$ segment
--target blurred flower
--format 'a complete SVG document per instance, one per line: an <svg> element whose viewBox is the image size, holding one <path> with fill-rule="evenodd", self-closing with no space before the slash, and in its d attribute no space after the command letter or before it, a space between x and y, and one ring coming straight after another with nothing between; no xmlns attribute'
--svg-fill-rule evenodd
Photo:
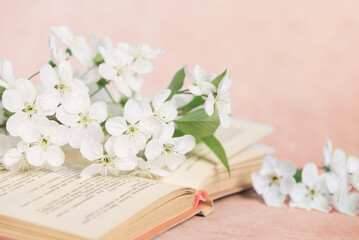
<svg viewBox="0 0 359 240"><path fill-rule="evenodd" d="M102 47L107 50L113 49L112 48L112 42L108 37L104 36L98 39L95 33L94 33L92 34L91 35L91 44L93 49L95 53L95 54L99 53L99 48Z"/></svg>
<svg viewBox="0 0 359 240"><path fill-rule="evenodd" d="M162 48L157 49L153 49L149 46L145 44L140 44L136 46L131 46L130 44L124 43L118 43L117 48L118 49L122 52L132 57L133 68L136 73L143 74L147 74L153 71L153 65L151 61L148 60L150 60L158 57L164 54L165 50Z"/></svg>
<svg viewBox="0 0 359 240"><path fill-rule="evenodd" d="M133 92L138 92L143 84L143 79L136 76L131 64L132 60L131 56L122 53L118 50L107 50L100 46L99 50L104 59L104 63L100 64L99 68L99 72L101 76L107 80L113 81L120 92L127 97L131 97Z"/></svg>
<svg viewBox="0 0 359 240"><path fill-rule="evenodd" d="M16 148L12 148L8 150L4 156L4 163L8 169L15 171L19 170L20 171L25 171L31 169L32 167L28 161L27 160L27 153L29 149L29 144L24 141L20 141L19 143L18 141Z"/></svg>
<svg viewBox="0 0 359 240"><path fill-rule="evenodd" d="M252 177L253 186L255 190L258 194L262 195L266 204L270 206L275 206L277 207L283 205L285 199L287 194L291 192L295 184L294 174L296 173L296 169L294 164L292 162L285 160L278 161L277 159L271 156L267 156L264 160L260 171L252 173L251 177Z"/></svg>
<svg viewBox="0 0 359 240"><path fill-rule="evenodd" d="M297 183L294 187L290 194L291 200L289 204L291 207L295 207L307 209L307 210L314 209L324 212L328 212L331 211L332 207L330 203L329 194L330 193L327 187L326 179L327 175L323 173L319 178L318 173L318 169L314 163L309 163L304 166L302 173L302 183Z"/></svg>
<svg viewBox="0 0 359 240"><path fill-rule="evenodd" d="M91 52L89 47L85 39L81 36L76 35L72 33L70 29L66 26L59 26L57 27L52 27L51 29L54 35L70 50L72 55L82 64L88 67L92 67L93 63L91 56Z"/></svg>
<svg viewBox="0 0 359 240"><path fill-rule="evenodd" d="M216 76L211 74L209 75L206 74L205 70L201 69L199 65L196 64L193 71L191 71L186 65L184 69L185 71L185 75L194 82L194 84L189 86L189 90L192 94L196 96L207 95L211 94L211 93L216 91L216 88L211 82L215 77Z"/></svg>
<svg viewBox="0 0 359 240"><path fill-rule="evenodd" d="M10 61L4 58L1 58L0 61L0 87L2 87L6 88L6 89L15 87L15 80L16 78L13 72L13 69Z"/></svg>
<svg viewBox="0 0 359 240"><path fill-rule="evenodd" d="M153 179L160 177L165 177L169 175L170 174L168 171L161 169L161 168L158 161L152 161L148 160L146 161L141 158L138 159L137 167L128 175L133 176L137 176L137 177Z"/></svg>
<svg viewBox="0 0 359 240"><path fill-rule="evenodd" d="M60 46L56 46L54 37L55 36L51 35L49 37L49 45L51 53L51 60L54 64L59 65L61 61L66 61L68 56L65 55L61 47Z"/></svg>
<svg viewBox="0 0 359 240"><path fill-rule="evenodd" d="M170 94L171 94L171 90L167 89L163 90L159 93L155 95L152 101L152 105L154 110L152 115L162 121L167 123L174 120L177 116L177 112L176 105L171 101L166 101Z"/></svg>
<svg viewBox="0 0 359 240"><path fill-rule="evenodd" d="M358 158L354 156L350 156L348 159L347 165L350 182L355 189L359 191L359 160Z"/></svg>

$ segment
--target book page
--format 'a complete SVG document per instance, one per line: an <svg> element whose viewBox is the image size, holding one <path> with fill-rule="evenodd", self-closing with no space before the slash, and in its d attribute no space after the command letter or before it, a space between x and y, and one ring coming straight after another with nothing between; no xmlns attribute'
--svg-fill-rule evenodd
<svg viewBox="0 0 359 240"><path fill-rule="evenodd" d="M230 166L231 164L231 158L236 160L241 159L243 160L267 155L273 152L273 149L266 147L254 147L250 149L249 147L259 140L273 131L273 128L265 125L239 120L232 120L230 129L221 129L216 133L216 137L220 140L226 152ZM203 144L199 144L194 151L194 152L188 155L184 163L169 176L161 179L160 181L168 183L175 184L198 189L204 180L211 172L214 167L221 163L208 147ZM248 147L248 152L241 152Z"/></svg>
<svg viewBox="0 0 359 240"><path fill-rule="evenodd" d="M11 217L89 239L96 239L123 223L128 219L157 200L170 193L181 188L181 187L155 181L131 177L102 177L100 176L85 180L79 177L82 166L70 164L66 164L55 172L47 170L38 170L22 173L12 172L5 170L0 170L0 215Z"/></svg>

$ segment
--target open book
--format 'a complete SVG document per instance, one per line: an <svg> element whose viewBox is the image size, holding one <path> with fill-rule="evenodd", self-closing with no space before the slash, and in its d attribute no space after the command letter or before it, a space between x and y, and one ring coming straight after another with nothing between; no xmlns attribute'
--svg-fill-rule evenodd
<svg viewBox="0 0 359 240"><path fill-rule="evenodd" d="M245 189L251 186L250 173L259 169L263 158L274 151L270 147L253 144L271 132L273 128L263 125L244 121L234 120L230 129L221 129L217 135L226 150L231 170L230 178L223 166L205 145L198 145L193 153L188 157L183 165L168 177L157 180L151 180L128 176L114 177L104 177L100 176L85 180L80 178L80 171L87 162L75 151L67 151L67 161L72 159L73 163L67 163L57 171L39 170L22 173L10 172L6 170L0 170L0 236L16 239L145 239L153 237L187 219L197 214L208 215L213 209L213 200ZM202 201L195 209L194 203L199 200L198 192L207 192L206 201Z"/></svg>

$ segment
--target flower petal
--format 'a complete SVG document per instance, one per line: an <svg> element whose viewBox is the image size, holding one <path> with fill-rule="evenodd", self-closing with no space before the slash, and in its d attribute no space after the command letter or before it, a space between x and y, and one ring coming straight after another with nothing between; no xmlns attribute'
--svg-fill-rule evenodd
<svg viewBox="0 0 359 240"><path fill-rule="evenodd" d="M195 138L191 135L183 135L185 136L174 138L173 140L175 147L176 150L180 153L185 154L189 152L194 149L195 145L196 145Z"/></svg>
<svg viewBox="0 0 359 240"><path fill-rule="evenodd" d="M42 84L44 84L45 87L50 88L54 88L54 86L58 85L60 82L59 78L54 68L52 67L49 64L43 65L40 70L40 77Z"/></svg>
<svg viewBox="0 0 359 240"><path fill-rule="evenodd" d="M206 112L209 116L213 116L212 115L214 111L214 106L215 102L214 97L212 94L209 94L205 102L204 107L204 108Z"/></svg>
<svg viewBox="0 0 359 240"><path fill-rule="evenodd" d="M119 136L118 136L115 142L113 148L114 146L114 152L118 157L123 158L128 156L130 152L130 140L128 136L129 135L121 135Z"/></svg>
<svg viewBox="0 0 359 240"><path fill-rule="evenodd" d="M101 168L101 164L93 164L87 167L82 170L80 176L84 179L88 179L99 172Z"/></svg>
<svg viewBox="0 0 359 240"><path fill-rule="evenodd" d="M13 136L19 136L19 127L26 122L26 116L24 112L17 112L8 119L6 123L6 130Z"/></svg>
<svg viewBox="0 0 359 240"><path fill-rule="evenodd" d="M105 79L115 81L117 73L115 69L110 65L106 63L102 63L101 65L100 63L98 70L99 70L99 74Z"/></svg>
<svg viewBox="0 0 359 240"><path fill-rule="evenodd" d="M171 90L169 89L164 89L153 97L152 104L155 110L158 110L163 103L164 103L171 93Z"/></svg>
<svg viewBox="0 0 359 240"><path fill-rule="evenodd" d="M160 108L158 109L160 116L164 117L164 121L167 122L168 122L172 121L176 119L178 113L176 107L176 105L171 101L170 101L162 104Z"/></svg>
<svg viewBox="0 0 359 240"><path fill-rule="evenodd" d="M94 102L96 103L92 104L89 110L89 116L91 119L95 119L98 123L101 123L105 121L107 117L107 106L105 102Z"/></svg>
<svg viewBox="0 0 359 240"><path fill-rule="evenodd" d="M226 93L229 89L232 83L232 80L227 76L229 75L225 75L221 81L218 86L218 94L222 95L222 94Z"/></svg>
<svg viewBox="0 0 359 240"><path fill-rule="evenodd" d="M30 164L34 166L39 166L43 165L46 160L46 155L44 151L43 151L41 146L34 146L30 148L29 149L27 153L27 159Z"/></svg>
<svg viewBox="0 0 359 240"><path fill-rule="evenodd" d="M185 155L180 153L172 153L168 155L167 162L167 167L172 170L178 169L177 168L181 165L182 165L185 159Z"/></svg>
<svg viewBox="0 0 359 240"><path fill-rule="evenodd" d="M348 171L349 173L353 173L359 170L359 158L358 158L354 156L349 156L347 164Z"/></svg>
<svg viewBox="0 0 359 240"><path fill-rule="evenodd" d="M147 74L152 72L154 68L153 63L145 59L141 58L138 58L133 64L132 66L131 66L133 70L137 73L142 74Z"/></svg>
<svg viewBox="0 0 359 240"><path fill-rule="evenodd" d="M106 129L110 134L114 136L118 136L125 132L128 128L126 121L123 117L113 117L109 119L108 119L105 124Z"/></svg>
<svg viewBox="0 0 359 240"><path fill-rule="evenodd" d="M73 76L73 71L71 65L68 61L63 61L57 66L57 70L59 78L62 81L68 82L68 81L72 80Z"/></svg>
<svg viewBox="0 0 359 240"><path fill-rule="evenodd" d="M341 149L336 149L333 154L333 158L329 166L331 171L335 173L340 176L345 175L347 171L346 164L346 156L345 152Z"/></svg>
<svg viewBox="0 0 359 240"><path fill-rule="evenodd" d="M141 105L138 101L134 99L129 99L131 100L128 100L124 107L124 117L128 122L132 124L136 124L142 118L143 114L143 109Z"/></svg>
<svg viewBox="0 0 359 240"><path fill-rule="evenodd" d="M265 192L264 192L262 196L263 196L265 203L269 206L275 207L279 207L282 206L286 197L286 195L282 194L280 191L279 187L275 185L273 185Z"/></svg>
<svg viewBox="0 0 359 240"><path fill-rule="evenodd" d="M308 193L308 188L302 183L297 183L292 190L289 195L290 195L291 200L294 202L299 202L303 200Z"/></svg>
<svg viewBox="0 0 359 240"><path fill-rule="evenodd" d="M46 159L50 166L55 167L57 167L63 164L65 160L65 155L61 148L57 146L46 147Z"/></svg>
<svg viewBox="0 0 359 240"><path fill-rule="evenodd" d="M11 112L16 112L21 111L24 107L24 101L23 99L18 93L15 89L7 89L9 90L5 90L2 97L2 103L4 108Z"/></svg>
<svg viewBox="0 0 359 240"><path fill-rule="evenodd" d="M70 139L71 135L70 129L66 126L63 125L59 125L53 132L50 136L51 138L51 142L54 144L58 146L62 146L68 143L69 139Z"/></svg>
<svg viewBox="0 0 359 240"><path fill-rule="evenodd" d="M290 177L294 176L296 172L296 168L293 162L292 162L288 160L280 160L282 161L278 161L277 169L278 169L280 175L283 176Z"/></svg>
<svg viewBox="0 0 359 240"><path fill-rule="evenodd" d="M72 126L76 125L79 120L79 116L75 114L71 114L66 111L63 106L59 106L56 112L56 118L63 124L68 126Z"/></svg>
<svg viewBox="0 0 359 240"><path fill-rule="evenodd" d="M93 161L99 159L103 157L103 148L102 144L92 139L85 139L87 140L83 140L81 144L80 151L82 155L83 156L90 161Z"/></svg>
<svg viewBox="0 0 359 240"><path fill-rule="evenodd" d="M275 172L274 171L277 166L277 159L275 157L271 156L267 156L263 161L263 163L260 171L259 174L264 175L274 175Z"/></svg>
<svg viewBox="0 0 359 240"><path fill-rule="evenodd" d="M307 186L310 188L313 188L317 182L318 180L318 169L314 163L309 163L304 166L302 174L302 182Z"/></svg>
<svg viewBox="0 0 359 240"><path fill-rule="evenodd" d="M145 155L148 160L153 160L159 157L164 150L163 144L161 141L154 139L150 141L147 144L145 151Z"/></svg>
<svg viewBox="0 0 359 240"><path fill-rule="evenodd" d="M286 176L288 177L283 177L280 181L280 190L282 194L289 194L292 190L294 187L296 183L295 179L293 178L295 177Z"/></svg>
<svg viewBox="0 0 359 240"><path fill-rule="evenodd" d="M317 196L316 196L310 204L311 208L323 212L327 213L331 211L332 209L332 207L328 198L320 194Z"/></svg>
<svg viewBox="0 0 359 240"><path fill-rule="evenodd" d="M252 183L255 190L258 194L262 194L268 190L270 183L269 179L266 177L261 175L257 172L253 172L251 175Z"/></svg>
<svg viewBox="0 0 359 240"><path fill-rule="evenodd" d="M6 153L3 158L4 162L5 165L10 166L11 166L21 161L22 157L22 152L20 152L17 148L13 148L6 152Z"/></svg>
<svg viewBox="0 0 359 240"><path fill-rule="evenodd" d="M125 171L129 171L134 169L137 166L138 158L137 156L127 156L129 157L119 159L116 165L117 166L119 170Z"/></svg>

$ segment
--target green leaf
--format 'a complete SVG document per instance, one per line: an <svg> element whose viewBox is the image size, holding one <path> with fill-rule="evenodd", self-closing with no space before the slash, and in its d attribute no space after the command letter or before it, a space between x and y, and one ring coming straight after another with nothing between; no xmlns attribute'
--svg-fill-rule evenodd
<svg viewBox="0 0 359 240"><path fill-rule="evenodd" d="M97 53L94 57L93 59L96 65L98 66L102 63L104 63L104 59L102 55L99 53Z"/></svg>
<svg viewBox="0 0 359 240"><path fill-rule="evenodd" d="M225 167L227 171L229 176L230 176L230 169L227 158L226 153L221 143L220 142L214 135L210 135L210 136L203 138L202 139L202 140L212 151L218 158Z"/></svg>
<svg viewBox="0 0 359 240"><path fill-rule="evenodd" d="M184 68L181 68L175 75L172 80L170 84L167 88L171 90L171 94L168 98L168 100L171 99L174 94L181 89L184 83L185 73Z"/></svg>
<svg viewBox="0 0 359 240"><path fill-rule="evenodd" d="M176 128L173 135L174 139L176 137L180 137L185 135L185 133L183 133L180 129Z"/></svg>
<svg viewBox="0 0 359 240"><path fill-rule="evenodd" d="M211 83L214 85L218 88L218 86L221 81L226 74L227 72L227 68L223 73L216 77Z"/></svg>
<svg viewBox="0 0 359 240"><path fill-rule="evenodd" d="M197 96L195 97L186 105L179 110L185 111L189 111L195 108L204 104L205 102L201 96Z"/></svg>
<svg viewBox="0 0 359 240"><path fill-rule="evenodd" d="M208 116L204 109L202 108L195 111L191 112L187 114L183 117L175 121L178 127L183 133L192 135L193 136L200 139L203 138L207 137L213 134L217 129L220 124L220 121L218 116L218 112L216 111L211 115L213 116Z"/></svg>
<svg viewBox="0 0 359 240"><path fill-rule="evenodd" d="M302 180L302 173L303 169L298 169L295 174L294 177L297 183L301 182Z"/></svg>
<svg viewBox="0 0 359 240"><path fill-rule="evenodd" d="M2 96L4 92L6 89L5 87L0 87L0 100L2 100Z"/></svg>

